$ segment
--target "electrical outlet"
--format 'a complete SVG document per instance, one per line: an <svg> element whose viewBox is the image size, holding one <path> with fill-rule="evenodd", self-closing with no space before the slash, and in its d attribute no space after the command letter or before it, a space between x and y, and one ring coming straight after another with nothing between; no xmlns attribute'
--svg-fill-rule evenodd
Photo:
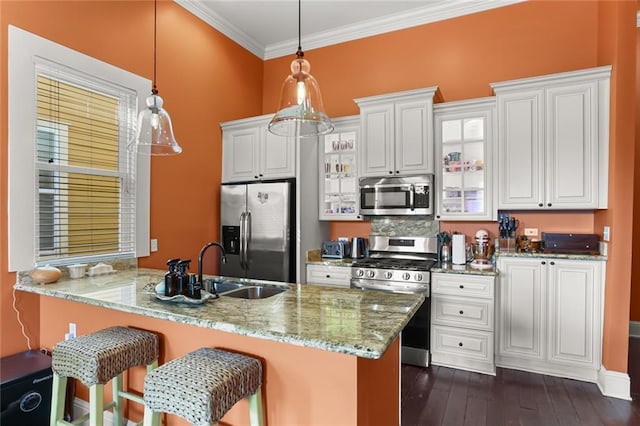
<svg viewBox="0 0 640 426"><path fill-rule="evenodd" d="M603 241L609 241L610 239L610 227L608 226L604 226L603 233Z"/></svg>
<svg viewBox="0 0 640 426"><path fill-rule="evenodd" d="M158 250L158 240L156 239L151 239L150 242L150 251L153 252L157 252Z"/></svg>
<svg viewBox="0 0 640 426"><path fill-rule="evenodd" d="M537 236L538 234L538 229L536 228L524 228L524 235L527 236Z"/></svg>
<svg viewBox="0 0 640 426"><path fill-rule="evenodd" d="M607 256L608 254L608 243L606 242L599 242L599 250L601 255L603 256Z"/></svg>

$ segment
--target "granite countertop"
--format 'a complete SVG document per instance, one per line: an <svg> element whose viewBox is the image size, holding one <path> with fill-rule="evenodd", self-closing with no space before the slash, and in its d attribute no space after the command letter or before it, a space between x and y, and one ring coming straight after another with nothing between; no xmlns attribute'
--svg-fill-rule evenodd
<svg viewBox="0 0 640 426"><path fill-rule="evenodd" d="M305 260L306 264L314 264L328 266L334 266L351 267L353 262L352 258L335 259L327 258L323 258L321 255L321 249L315 249L307 251Z"/></svg>
<svg viewBox="0 0 640 426"><path fill-rule="evenodd" d="M165 271L149 269L130 269L113 274L77 279L64 278L53 284L35 284L25 281L14 284L17 290L75 301L126 312L252 337L289 343L297 345L373 359L380 358L420 306L424 299L421 295L358 290L354 289L294 284L288 284L289 290L269 298L249 300L223 296L195 305L158 300L149 289L162 280ZM244 279L234 279L246 284L287 285L283 283Z"/></svg>
<svg viewBox="0 0 640 426"><path fill-rule="evenodd" d="M558 259L581 260L599 260L606 261L608 256L601 255L579 254L546 253L544 252L518 252L514 251L510 252L504 251L499 251L494 254L499 257L512 257L535 258L553 258Z"/></svg>

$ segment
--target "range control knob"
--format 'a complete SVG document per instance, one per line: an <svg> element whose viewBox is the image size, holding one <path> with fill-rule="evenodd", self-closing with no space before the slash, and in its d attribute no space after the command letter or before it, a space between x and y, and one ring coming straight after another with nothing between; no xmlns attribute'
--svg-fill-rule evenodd
<svg viewBox="0 0 640 426"><path fill-rule="evenodd" d="M402 274L402 278L405 280L409 280L410 278L410 274L409 272L405 272Z"/></svg>
<svg viewBox="0 0 640 426"><path fill-rule="evenodd" d="M361 269L357 269L356 272L356 276L358 277L362 277L364 275L364 271Z"/></svg>
<svg viewBox="0 0 640 426"><path fill-rule="evenodd" d="M391 279L393 277L393 273L391 271L387 271L384 273L384 277L387 279Z"/></svg>
<svg viewBox="0 0 640 426"><path fill-rule="evenodd" d="M366 271L368 272L366 273L368 278L373 278L375 274L376 273L372 270L368 270L370 271Z"/></svg>
<svg viewBox="0 0 640 426"><path fill-rule="evenodd" d="M415 278L416 281L422 281L423 277L422 273L416 273L414 278Z"/></svg>

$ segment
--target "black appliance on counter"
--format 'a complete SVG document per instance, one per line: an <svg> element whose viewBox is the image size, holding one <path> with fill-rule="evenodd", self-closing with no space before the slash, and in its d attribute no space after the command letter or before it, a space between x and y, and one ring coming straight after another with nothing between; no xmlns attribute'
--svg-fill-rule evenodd
<svg viewBox="0 0 640 426"><path fill-rule="evenodd" d="M51 358L37 350L30 350L0 359L0 394L1 404L0 425L22 425L43 426L49 424L51 403L52 381Z"/></svg>
<svg viewBox="0 0 640 426"><path fill-rule="evenodd" d="M352 264L351 288L357 288L365 290L375 290L404 293L417 293L425 296L425 300L416 313L402 331L401 338L401 363L427 367L429 364L430 334L430 286L431 278L430 271L437 259L437 237L403 237L369 236L369 253L368 257L356 260Z"/></svg>

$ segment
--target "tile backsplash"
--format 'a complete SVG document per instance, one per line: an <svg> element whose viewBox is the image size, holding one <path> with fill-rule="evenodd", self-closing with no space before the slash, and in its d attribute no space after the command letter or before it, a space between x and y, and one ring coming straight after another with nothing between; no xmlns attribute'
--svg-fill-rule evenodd
<svg viewBox="0 0 640 426"><path fill-rule="evenodd" d="M435 237L439 231L439 221L431 220L427 220L423 217L399 216L385 216L381 217L373 217L371 220L371 235L402 236Z"/></svg>

